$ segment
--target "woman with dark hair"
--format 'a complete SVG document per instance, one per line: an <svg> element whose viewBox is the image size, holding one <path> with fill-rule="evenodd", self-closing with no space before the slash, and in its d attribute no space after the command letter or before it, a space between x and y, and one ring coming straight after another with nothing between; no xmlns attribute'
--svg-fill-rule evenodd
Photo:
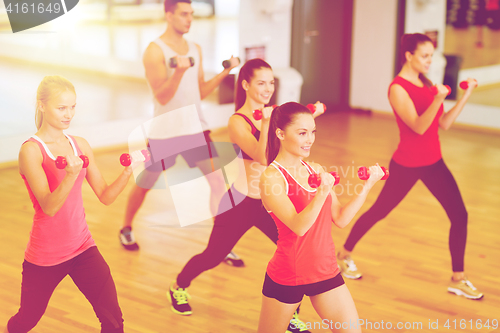
<svg viewBox="0 0 500 333"><path fill-rule="evenodd" d="M468 215L455 179L442 159L438 129L448 130L462 110L477 83L474 79L468 79L468 87L455 106L447 112L443 112L443 102L448 93L448 88L440 84L434 86L425 76L430 67L434 50L432 41L424 34L404 34L401 41L401 54L403 58L403 67L389 87L389 100L394 112L400 132L400 143L389 165L390 175L374 205L360 217L353 227L343 248L338 255L338 261L344 277L356 279L362 277L350 255L355 245L370 228L390 213L406 195L418 180L422 181L444 208L450 220L449 247L451 254L453 272L448 291L472 299L479 299L483 296L464 275L464 260L467 232Z"/></svg>
<svg viewBox="0 0 500 333"><path fill-rule="evenodd" d="M195 256L187 263L170 287L169 295L172 303L172 310L177 314L188 315L192 313L188 300L189 296L186 289L199 274L218 265L246 232L254 226L261 230L269 239L276 243L278 239L278 235L275 223L263 207L260 199L259 180L267 162L265 153L268 135L269 121L273 108L264 106L269 103L274 91L274 78L271 66L261 59L253 59L243 65L238 76L235 103L236 112L229 120L228 127L230 140L240 147L244 165L236 179L221 201L219 208L220 213L214 218L214 224L207 247L202 253ZM289 325L289 332L307 332L299 322L297 312ZM262 112L262 119L257 121L253 117L253 112L259 108ZM318 102L315 116L322 114L324 110ZM235 203L234 208L227 210L227 202Z"/></svg>
<svg viewBox="0 0 500 333"><path fill-rule="evenodd" d="M280 106L273 111L268 131L267 154L268 167L261 176L260 189L263 203L277 225L279 236L276 252L268 264L263 289L262 305L258 333L279 333L283 332L295 309L305 295L309 296L312 304L324 323L332 323L329 327L332 331L341 325L344 332L361 332L356 307L339 271L335 256L335 247L331 236L332 222L341 229L349 224L364 202L369 191L383 175L382 169L377 165L369 168L370 176L365 182L361 192L342 208L333 190L334 178L316 163L307 163L303 160L308 157L315 138L316 127L315 122L308 109L301 104L290 102ZM308 177L312 174L320 174L321 183L315 190L308 185Z"/></svg>

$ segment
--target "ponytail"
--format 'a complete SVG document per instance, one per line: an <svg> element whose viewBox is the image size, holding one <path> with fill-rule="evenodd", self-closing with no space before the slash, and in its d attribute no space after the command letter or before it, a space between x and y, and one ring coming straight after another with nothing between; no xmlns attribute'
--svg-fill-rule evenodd
<svg viewBox="0 0 500 333"><path fill-rule="evenodd" d="M292 123L297 115L302 113L306 114L311 115L311 113L308 108L307 108L301 104L294 102L288 102L274 109L271 115L268 136L266 151L267 162L269 166L276 158L279 152L281 145L281 143L276 133L277 129L281 129L283 130Z"/></svg>
<svg viewBox="0 0 500 333"><path fill-rule="evenodd" d="M41 110L41 105L44 104L46 105L48 101L56 95L66 90L70 90L72 92L76 94L75 89L73 85L70 81L63 77L58 75L54 75L52 76L45 76L42 80L38 87L37 92L37 98L35 116L35 123L38 130L41 127L43 122L43 113Z"/></svg>

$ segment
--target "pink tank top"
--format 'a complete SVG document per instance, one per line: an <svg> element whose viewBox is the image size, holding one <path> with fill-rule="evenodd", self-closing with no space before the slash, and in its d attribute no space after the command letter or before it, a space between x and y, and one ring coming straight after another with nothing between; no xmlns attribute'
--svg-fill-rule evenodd
<svg viewBox="0 0 500 333"><path fill-rule="evenodd" d="M418 167L432 165L442 158L438 132L439 128L439 120L444 111L442 104L432 123L424 134L420 135L415 132L407 125L402 120L394 109L393 110L400 133L400 142L397 149L393 155L394 161L401 165L408 167ZM397 75L389 87L389 92L392 85L397 84L407 91L414 104L417 113L420 117L433 102L434 96L429 88L425 86L419 87Z"/></svg>
<svg viewBox="0 0 500 333"><path fill-rule="evenodd" d="M87 226L83 204L81 187L86 174L86 169L82 169L71 191L61 209L52 217L45 214L41 208L29 185L25 176L21 174L26 186L35 211L30 236L25 253L25 260L33 264L41 266L53 266L62 263L75 257L96 244L94 241ZM37 142L43 156L42 167L45 172L51 193L57 188L65 176L66 172L55 167L55 158L41 139L34 135L26 141ZM72 136L66 135L75 153L78 157L82 153Z"/></svg>
<svg viewBox="0 0 500 333"><path fill-rule="evenodd" d="M335 277L339 272L335 254L335 248L331 234L333 221L331 215L332 198L329 194L315 222L304 236L298 236L271 212L269 212L276 224L279 236L277 244L277 250L267 266L267 273L273 281L282 285L293 286L315 283ZM317 190L308 190L301 185L289 174L287 170L275 161L271 164L284 176L287 186L287 194L295 208L296 212L300 213L313 199ZM310 173L316 173L306 162L302 161Z"/></svg>

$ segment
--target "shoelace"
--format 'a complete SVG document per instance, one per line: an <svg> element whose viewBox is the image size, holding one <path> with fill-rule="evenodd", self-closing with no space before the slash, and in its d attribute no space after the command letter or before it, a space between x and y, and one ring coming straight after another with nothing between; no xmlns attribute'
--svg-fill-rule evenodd
<svg viewBox="0 0 500 333"><path fill-rule="evenodd" d="M294 313L293 317L291 321L291 322L295 327L299 329L300 332L306 331L307 329L306 324L302 321L299 318L297 313Z"/></svg>
<svg viewBox="0 0 500 333"><path fill-rule="evenodd" d="M477 290L469 280L463 280L464 284L473 290Z"/></svg>
<svg viewBox="0 0 500 333"><path fill-rule="evenodd" d="M343 260L345 260L346 264L351 271L356 271L357 269L357 267L353 260L349 257L347 257Z"/></svg>
<svg viewBox="0 0 500 333"><path fill-rule="evenodd" d="M179 305L188 303L188 293L183 288L179 288L179 289L173 291L173 296Z"/></svg>

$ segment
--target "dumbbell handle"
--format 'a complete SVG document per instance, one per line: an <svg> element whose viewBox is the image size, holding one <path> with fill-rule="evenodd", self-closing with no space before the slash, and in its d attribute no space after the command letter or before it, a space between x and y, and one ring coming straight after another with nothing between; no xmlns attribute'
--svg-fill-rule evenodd
<svg viewBox="0 0 500 333"><path fill-rule="evenodd" d="M363 166L358 169L358 175L359 179L363 180L367 180L370 176L368 168ZM382 180L386 180L389 176L389 170L384 167L381 167L382 171L386 174L380 179Z"/></svg>
<svg viewBox="0 0 500 333"><path fill-rule="evenodd" d="M321 178L319 174L310 174L310 175L308 179L308 183L311 188L316 188L320 186L321 184ZM340 177L337 172L330 172L330 173L335 179L335 181L333 185L334 186L338 184L340 180Z"/></svg>
<svg viewBox="0 0 500 333"><path fill-rule="evenodd" d="M262 110L258 109L257 109L253 111L253 118L258 121L262 119ZM272 107L273 109L277 107L277 105L272 105Z"/></svg>
<svg viewBox="0 0 500 333"><path fill-rule="evenodd" d="M224 68L225 69L229 68L231 65L231 64L230 60L224 60L222 63L222 65ZM241 63L240 58L238 57L235 58L238 60L238 63Z"/></svg>
<svg viewBox="0 0 500 333"><path fill-rule="evenodd" d="M177 66L177 59L174 57L173 57L169 59L169 66L172 68L176 68ZM195 62L194 58L192 57L187 58L189 59L191 67L194 66Z"/></svg>
<svg viewBox="0 0 500 333"><path fill-rule="evenodd" d="M465 80L461 82L460 83L459 85L461 89L466 90L468 87L468 81ZM474 79L476 82L476 83L478 82Z"/></svg>
<svg viewBox="0 0 500 333"><path fill-rule="evenodd" d="M431 87L430 88L431 92L433 95L437 95L438 91L437 86L433 86ZM451 93L451 87L447 85L444 86L448 89L448 91L447 95L450 95Z"/></svg>
<svg viewBox="0 0 500 333"><path fill-rule="evenodd" d="M65 157L63 156L58 156L55 161L55 164L58 169L64 169L67 165L67 161ZM89 160L87 156L82 154L82 155L78 156L82 159L83 163L82 169L83 168L87 168L88 164L89 164Z"/></svg>
<svg viewBox="0 0 500 333"><path fill-rule="evenodd" d="M307 104L307 107L311 112L313 115L316 111L316 107L315 104ZM322 103L321 104L323 105L324 111L326 111L326 105Z"/></svg>
<svg viewBox="0 0 500 333"><path fill-rule="evenodd" d="M120 161L121 165L126 167L131 165L133 161L132 160L131 156L127 153L123 153L120 157ZM150 154L148 150L144 149L140 151L143 155L145 159L145 162L148 162L150 159Z"/></svg>

